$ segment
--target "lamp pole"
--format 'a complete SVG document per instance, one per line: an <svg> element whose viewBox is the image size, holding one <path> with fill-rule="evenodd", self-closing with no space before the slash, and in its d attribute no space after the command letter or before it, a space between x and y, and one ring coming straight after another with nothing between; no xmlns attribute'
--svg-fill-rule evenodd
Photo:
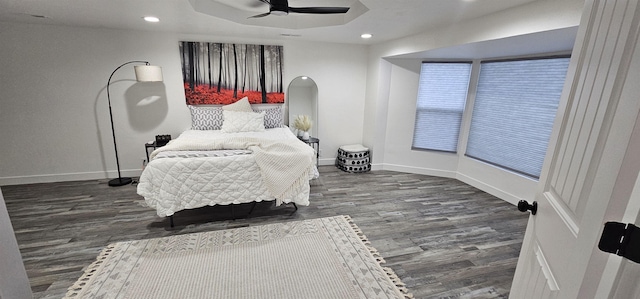
<svg viewBox="0 0 640 299"><path fill-rule="evenodd" d="M126 65L135 63L149 65L149 62L145 61L129 61L119 66L113 71L109 77L107 87L107 92L109 112L112 133L115 152L116 164L117 164L118 178L110 180L108 183L109 186L120 186L127 185L132 183L132 179L129 177L122 177L121 174L118 153L115 132L111 103L110 98L110 92L109 88L111 80L114 74L121 68Z"/></svg>

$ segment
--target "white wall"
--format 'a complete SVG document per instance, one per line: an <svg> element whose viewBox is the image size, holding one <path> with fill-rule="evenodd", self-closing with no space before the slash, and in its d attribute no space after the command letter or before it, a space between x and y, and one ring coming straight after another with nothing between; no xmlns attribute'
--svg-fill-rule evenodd
<svg viewBox="0 0 640 299"><path fill-rule="evenodd" d="M0 23L0 118L0 166L0 185L113 177L117 176L105 88L109 74L119 65L130 60L146 60L163 68L164 83L134 83L133 66L125 66L114 75L110 88L121 169L126 176L139 176L145 154L143 144L158 134L171 134L175 137L190 126L190 116L184 98L178 42L184 40L247 43L284 44L285 83L302 74L312 77L318 85L319 96L321 154L326 163L332 163L339 144L360 142L362 136L366 67L366 50L365 46L285 41L249 40L150 32L6 23ZM144 97L154 95L154 102Z"/></svg>
<svg viewBox="0 0 640 299"><path fill-rule="evenodd" d="M320 165L334 165L338 147L347 144L362 143L365 97L367 69L367 46L354 45L302 42L288 42L284 44L285 50L285 82L289 82L299 76L308 76L314 80L318 88L318 136L320 140Z"/></svg>
<svg viewBox="0 0 640 299"><path fill-rule="evenodd" d="M163 67L165 82L152 84L134 83L132 66L123 67L114 77L111 90L121 166L125 176L138 176L145 154L143 144L158 134L170 133L174 137L189 126L190 118L184 102L178 45L180 40L276 44L284 45L285 83L301 75L312 77L318 86L319 114L320 164L332 164L338 147L345 144L361 143L371 148L373 169L387 169L455 177L512 202L532 196L535 183L521 177L469 159L444 153L412 151L408 133L412 132L417 81L414 68L388 59L400 55L419 54L423 52L506 38L579 25L583 0L551 0L535 2L480 18L373 46L304 42L291 39L277 41L234 39L205 36L5 23L0 24L0 98L0 166L0 185L22 183L115 177L115 162L104 88L108 77L115 67L129 60L146 60ZM155 94L159 99L150 103L141 97Z"/></svg>
<svg viewBox="0 0 640 299"><path fill-rule="evenodd" d="M369 53L367 94L365 105L365 127L363 139L364 145L372 149L373 169L384 169L450 177L456 178L512 203L522 199L532 200L538 182L463 156L470 118L470 114L466 112L462 130L458 154L411 150L418 82L421 58L427 59L430 51L437 51L441 59L443 54L450 59L465 58L474 54L475 44L483 42L484 51L488 42L502 40L542 32L578 26L582 11L583 1L575 0L562 0L558 1L539 1L476 19L371 47ZM514 54L513 49L508 52L496 45L491 57ZM539 52L545 48L533 43L529 48ZM557 51L554 45L550 45L547 51ZM465 57L456 57L457 53L461 53L463 48ZM474 58L487 58L486 53ZM413 57L413 59L400 59L396 57Z"/></svg>

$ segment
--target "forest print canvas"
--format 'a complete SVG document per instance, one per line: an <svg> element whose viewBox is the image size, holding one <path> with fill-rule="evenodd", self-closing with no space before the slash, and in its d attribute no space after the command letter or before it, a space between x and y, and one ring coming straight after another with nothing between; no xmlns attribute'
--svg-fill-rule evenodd
<svg viewBox="0 0 640 299"><path fill-rule="evenodd" d="M180 49L186 101L187 105L218 104L230 104L244 97L248 97L250 103L284 103L282 56L282 46L268 45L236 44L205 42L180 42Z"/></svg>

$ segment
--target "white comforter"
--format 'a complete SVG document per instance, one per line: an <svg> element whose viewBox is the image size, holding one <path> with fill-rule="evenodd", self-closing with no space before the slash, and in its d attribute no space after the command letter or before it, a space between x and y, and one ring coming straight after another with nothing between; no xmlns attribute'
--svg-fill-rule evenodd
<svg viewBox="0 0 640 299"><path fill-rule="evenodd" d="M225 133L218 131L202 131L192 130L186 131L164 148L153 153L156 158L151 160L141 175L137 191L144 198L147 205L156 209L159 216L169 216L180 210L196 208L209 205L222 205L252 202L268 201L276 199L272 192L273 188L263 176L263 172L256 162L256 155L247 153L247 149L237 149L214 152L219 154L210 155L212 152L199 154L192 150L203 150L202 144L220 144L224 139L243 140L263 140L265 144L277 140L298 141L288 128L267 129L265 132ZM284 193L282 198L278 198L278 202L292 202L302 205L309 205L309 187L308 180L318 175L317 169L312 165L312 172L304 172L304 184L297 184L294 189ZM191 150L185 153L173 151L171 149ZM196 144L192 149L185 145L190 143ZM186 139L192 142L185 143Z"/></svg>

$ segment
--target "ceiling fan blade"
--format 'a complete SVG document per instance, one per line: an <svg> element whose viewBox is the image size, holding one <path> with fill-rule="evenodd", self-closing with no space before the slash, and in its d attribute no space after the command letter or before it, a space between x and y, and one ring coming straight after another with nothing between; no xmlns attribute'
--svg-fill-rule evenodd
<svg viewBox="0 0 640 299"><path fill-rule="evenodd" d="M299 13L314 14L337 14L344 13L348 12L349 8L350 7L289 7L289 12Z"/></svg>
<svg viewBox="0 0 640 299"><path fill-rule="evenodd" d="M271 12L267 12L267 13L260 14L249 17L247 18L258 18L265 17L271 14L269 13Z"/></svg>
<svg viewBox="0 0 640 299"><path fill-rule="evenodd" d="M265 4L270 5L270 1L268 0L260 0L253 2L247 6L254 8L261 7Z"/></svg>

